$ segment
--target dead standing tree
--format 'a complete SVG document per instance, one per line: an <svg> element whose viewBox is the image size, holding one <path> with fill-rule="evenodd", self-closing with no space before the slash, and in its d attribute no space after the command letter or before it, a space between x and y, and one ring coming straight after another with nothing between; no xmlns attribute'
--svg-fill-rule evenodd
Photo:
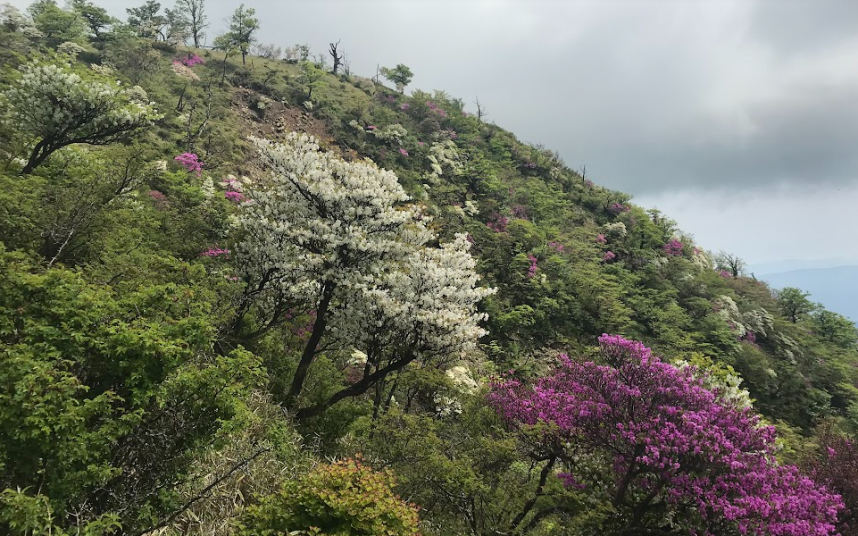
<svg viewBox="0 0 858 536"><path fill-rule="evenodd" d="M330 43L330 48L329 52L333 59L333 66L332 71L334 75L338 74L338 70L341 65L343 61L344 55L338 52L338 47L340 43L340 39L335 43Z"/></svg>

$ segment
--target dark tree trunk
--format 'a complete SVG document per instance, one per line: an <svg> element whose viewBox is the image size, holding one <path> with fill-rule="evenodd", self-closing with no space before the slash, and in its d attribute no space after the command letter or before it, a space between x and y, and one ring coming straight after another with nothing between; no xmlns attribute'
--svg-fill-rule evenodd
<svg viewBox="0 0 858 536"><path fill-rule="evenodd" d="M315 357L317 349L325 330L327 319L327 311L333 296L335 285L336 284L329 282L323 284L322 295L317 307L316 316L311 335L303 352L284 404L287 409L293 409L302 390L310 367Z"/></svg>

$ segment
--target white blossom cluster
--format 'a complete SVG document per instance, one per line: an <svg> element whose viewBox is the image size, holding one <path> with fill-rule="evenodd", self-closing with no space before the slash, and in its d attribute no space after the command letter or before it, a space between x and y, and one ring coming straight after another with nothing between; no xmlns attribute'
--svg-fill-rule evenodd
<svg viewBox="0 0 858 536"><path fill-rule="evenodd" d="M23 65L20 69L21 75L0 97L0 106L4 122L14 125L18 131L30 137L32 143L39 141L79 143L95 143L112 140L114 136L148 124L159 117L152 103L137 99L146 92L132 88L128 90L121 88L119 82L110 80L91 71L84 72L84 76L75 72L72 66L61 61L54 63L42 63L35 61Z"/></svg>
<svg viewBox="0 0 858 536"><path fill-rule="evenodd" d="M617 240L625 238L627 234L627 228L623 222L614 222L603 225L604 235L610 240Z"/></svg>
<svg viewBox="0 0 858 536"><path fill-rule="evenodd" d="M721 375L717 375L708 373L704 370L699 370L694 375L695 377L702 378L704 386L708 389L714 391L722 401L739 409L746 409L753 407L753 400L747 390L741 387L742 379L737 375L729 372ZM686 360L679 360L674 363L680 370L691 365Z"/></svg>
<svg viewBox="0 0 858 536"><path fill-rule="evenodd" d="M449 139L444 141L433 143L429 151L428 159L432 170L428 178L430 182L435 183L443 176L452 177L462 173L463 167L458 149L455 143Z"/></svg>
<svg viewBox="0 0 858 536"><path fill-rule="evenodd" d="M57 47L57 51L62 54L70 57L75 58L85 50L82 46L74 42L68 41L61 44Z"/></svg>
<svg viewBox="0 0 858 536"><path fill-rule="evenodd" d="M692 262L698 269L703 270L713 270L713 263L711 259L704 250L698 248L694 248L693 253L691 258Z"/></svg>
<svg viewBox="0 0 858 536"><path fill-rule="evenodd" d="M400 146L408 133L406 129L401 124L391 124L371 132L376 138L393 146Z"/></svg>
<svg viewBox="0 0 858 536"><path fill-rule="evenodd" d="M723 295L716 298L713 302L717 308L717 314L731 325L732 330L736 333L737 337L744 337L748 331L745 325L743 316L734 300L730 296Z"/></svg>
<svg viewBox="0 0 858 536"><path fill-rule="evenodd" d="M370 161L346 162L331 153L321 151L314 137L292 132L283 144L254 140L272 172L268 179L256 181L247 191L250 201L241 205L240 224L244 237L236 249L247 278L258 282L264 273L291 299L317 304L324 289L334 292L329 313L328 336L331 343L366 354L371 364L379 368L384 362L421 358L469 350L485 332L478 325L485 315L475 312L477 302L494 290L477 287L479 279L465 234L437 247L430 245L438 239L426 226L429 218L409 200L394 173L379 168Z"/></svg>
<svg viewBox="0 0 858 536"><path fill-rule="evenodd" d="M38 38L43 37L42 32L37 29L33 21L28 17L22 13L15 7L8 3L5 3L0 6L0 25L11 31L20 31L26 36L32 38Z"/></svg>
<svg viewBox="0 0 858 536"><path fill-rule="evenodd" d="M448 369L445 374L452 384L454 388L446 393L440 391L434 395L433 400L436 406L436 413L441 417L446 417L453 415L461 414L463 409L460 397L461 394L473 395L480 386L473 378L468 368L460 365Z"/></svg>
<svg viewBox="0 0 858 536"><path fill-rule="evenodd" d="M458 389L469 394L473 394L478 389L479 385L475 379L471 376L470 370L467 367L459 365L448 369L445 374Z"/></svg>

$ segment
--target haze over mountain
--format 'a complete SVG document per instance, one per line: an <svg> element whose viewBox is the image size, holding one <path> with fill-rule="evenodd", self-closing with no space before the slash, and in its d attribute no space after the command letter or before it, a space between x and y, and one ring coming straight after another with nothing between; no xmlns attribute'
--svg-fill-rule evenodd
<svg viewBox="0 0 858 536"><path fill-rule="evenodd" d="M771 284L773 288L795 287L810 292L810 300L824 304L827 309L840 313L854 321L858 321L858 265L842 265L840 266L798 269L755 274L759 278Z"/></svg>

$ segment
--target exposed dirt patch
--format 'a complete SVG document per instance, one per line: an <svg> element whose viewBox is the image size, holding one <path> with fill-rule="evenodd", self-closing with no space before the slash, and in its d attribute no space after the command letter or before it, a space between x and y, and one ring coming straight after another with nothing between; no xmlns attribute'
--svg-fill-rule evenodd
<svg viewBox="0 0 858 536"><path fill-rule="evenodd" d="M324 122L313 117L311 113L301 108L287 106L277 101L266 98L254 91L247 89L239 89L234 93L231 105L242 121L245 130L243 134L247 136L252 135L273 140L282 140L286 134L295 131L305 133L315 136L326 145L333 144L333 139ZM264 106L264 110L259 109Z"/></svg>

